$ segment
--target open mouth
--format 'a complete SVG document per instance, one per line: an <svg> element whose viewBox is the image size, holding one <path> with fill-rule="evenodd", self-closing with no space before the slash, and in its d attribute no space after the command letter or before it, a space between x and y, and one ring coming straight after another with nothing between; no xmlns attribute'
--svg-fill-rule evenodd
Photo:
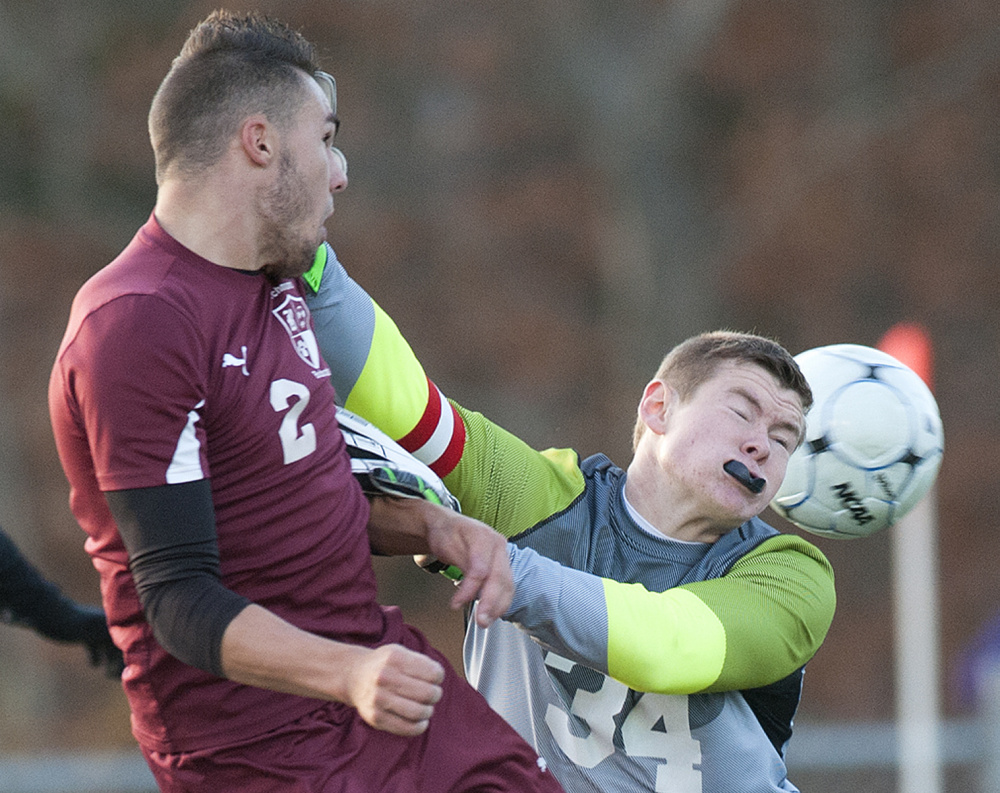
<svg viewBox="0 0 1000 793"><path fill-rule="evenodd" d="M766 479L759 477L755 477L751 475L747 466L736 460L730 460L724 464L723 468L725 472L741 483L742 485L755 494L761 493L766 485Z"/></svg>

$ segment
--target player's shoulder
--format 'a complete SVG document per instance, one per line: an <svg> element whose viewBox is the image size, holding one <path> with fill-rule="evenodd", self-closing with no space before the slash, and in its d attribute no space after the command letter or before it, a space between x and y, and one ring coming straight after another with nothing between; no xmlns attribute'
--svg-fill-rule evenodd
<svg viewBox="0 0 1000 793"><path fill-rule="evenodd" d="M593 478L606 479L619 479L625 472L603 453L598 453L589 456L578 462L578 464L584 476ZM575 452L572 453L579 459Z"/></svg>
<svg viewBox="0 0 1000 793"><path fill-rule="evenodd" d="M582 488L586 492L591 511L595 513L604 513L618 508L626 476L625 472L605 455L601 453L594 454L580 460L576 452L565 450L576 463L575 477L579 479ZM567 455L567 462L571 458Z"/></svg>
<svg viewBox="0 0 1000 793"><path fill-rule="evenodd" d="M84 303L93 309L104 305L122 296L131 295L139 296L155 294L162 284L165 274L169 268L169 262L163 254L135 244L135 239L118 256L88 279L79 290L76 301Z"/></svg>
<svg viewBox="0 0 1000 793"><path fill-rule="evenodd" d="M744 553L740 561L741 565L765 566L787 571L795 570L817 581L827 581L832 589L834 577L834 572L831 564L826 556L815 544L796 534L780 532L757 518L756 523L768 530L766 535L759 535L759 540Z"/></svg>
<svg viewBox="0 0 1000 793"><path fill-rule="evenodd" d="M779 531L760 521L763 525L768 527L771 531L761 542L758 547L764 552L771 553L802 553L814 558L826 561L826 556L815 544L797 534Z"/></svg>

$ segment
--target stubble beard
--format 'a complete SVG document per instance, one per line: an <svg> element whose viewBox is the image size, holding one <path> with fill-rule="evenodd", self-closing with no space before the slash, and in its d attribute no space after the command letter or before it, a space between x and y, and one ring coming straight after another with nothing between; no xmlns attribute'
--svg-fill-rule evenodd
<svg viewBox="0 0 1000 793"><path fill-rule="evenodd" d="M302 218L306 216L309 204L303 178L286 152L280 156L276 183L264 192L259 201L259 210L261 218L260 257L265 263L260 269L272 284L303 275L313 264L320 239L318 231L315 239L310 240L297 235L294 229L301 225Z"/></svg>

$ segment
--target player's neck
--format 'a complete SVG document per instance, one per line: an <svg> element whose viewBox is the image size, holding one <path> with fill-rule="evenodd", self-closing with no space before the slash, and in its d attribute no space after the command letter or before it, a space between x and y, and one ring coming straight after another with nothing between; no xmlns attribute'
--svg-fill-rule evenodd
<svg viewBox="0 0 1000 793"><path fill-rule="evenodd" d="M167 233L187 248L205 259L221 266L245 270L258 270L262 264L256 258L258 225L257 217L249 203L251 193L244 189L235 187L224 188L209 176L204 183L198 183L194 180L166 179L159 189L154 212L159 223Z"/></svg>
<svg viewBox="0 0 1000 793"><path fill-rule="evenodd" d="M713 543L729 529L717 526L704 512L704 506L692 497L686 496L681 488L672 488L664 473L652 458L644 456L641 447L629 467L625 487L625 494L633 509L658 531L669 538L689 542Z"/></svg>

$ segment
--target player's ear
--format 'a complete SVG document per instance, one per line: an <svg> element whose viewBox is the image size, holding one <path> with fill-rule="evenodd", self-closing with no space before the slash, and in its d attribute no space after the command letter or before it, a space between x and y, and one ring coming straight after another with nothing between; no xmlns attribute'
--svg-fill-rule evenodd
<svg viewBox="0 0 1000 793"><path fill-rule="evenodd" d="M638 412L641 419L651 431L657 434L663 434L666 430L669 418L678 400L677 392L665 380L655 379L648 383L644 390L639 406Z"/></svg>
<svg viewBox="0 0 1000 793"><path fill-rule="evenodd" d="M268 121L265 116L259 114L246 118L240 128L240 142L243 151L254 164L261 166L265 166L273 159L275 147L274 135L276 130Z"/></svg>

